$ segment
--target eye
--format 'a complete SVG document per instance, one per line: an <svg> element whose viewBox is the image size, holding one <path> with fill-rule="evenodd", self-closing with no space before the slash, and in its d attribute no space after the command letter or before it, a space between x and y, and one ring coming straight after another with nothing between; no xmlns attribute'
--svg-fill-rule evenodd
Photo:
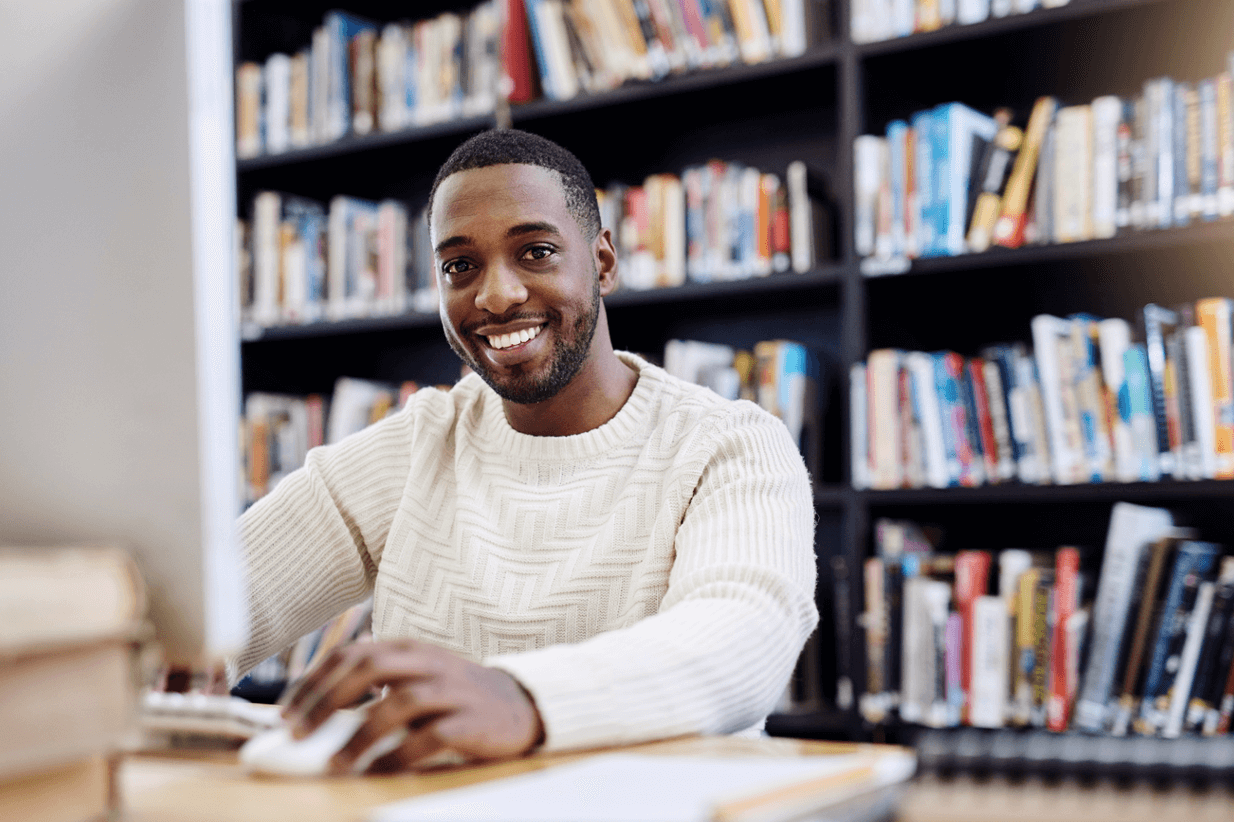
<svg viewBox="0 0 1234 822"><path fill-rule="evenodd" d="M455 279L469 271L474 267L466 259L458 258L446 261L441 266L441 270L444 276L451 279Z"/></svg>
<svg viewBox="0 0 1234 822"><path fill-rule="evenodd" d="M540 261L547 260L557 252L553 246L544 244L538 244L528 247L524 254L525 259L536 261Z"/></svg>

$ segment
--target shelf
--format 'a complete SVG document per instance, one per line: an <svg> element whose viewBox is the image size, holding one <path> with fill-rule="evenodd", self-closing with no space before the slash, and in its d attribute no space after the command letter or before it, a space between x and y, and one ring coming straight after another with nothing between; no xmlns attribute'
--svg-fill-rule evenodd
<svg viewBox="0 0 1234 822"><path fill-rule="evenodd" d="M431 139L483 130L494 125L494 116L490 114L456 119L409 129L390 132L380 132L363 136L348 136L329 143L291 150L276 154L265 154L257 157L237 160L236 165L237 174L304 163L310 163L382 148L409 145Z"/></svg>
<svg viewBox="0 0 1234 822"><path fill-rule="evenodd" d="M976 24L946 26L935 31L921 33L853 46L859 58L877 57L967 40L973 40L1019 30L1105 14L1118 10L1162 3L1168 0L1071 0L1067 5L1052 9L1040 8L1027 13L1013 14L1000 18L991 18Z"/></svg>
<svg viewBox="0 0 1234 822"><path fill-rule="evenodd" d="M670 76L657 81L630 81L616 89L590 94L581 94L568 100L556 101L542 99L511 107L511 117L514 124L530 120L568 114L591 109L634 102L786 75L832 65L838 62L841 48L833 43L812 48L801 56L771 60L751 65L744 64L708 69L699 69L687 74Z"/></svg>
<svg viewBox="0 0 1234 822"><path fill-rule="evenodd" d="M1051 503L1081 501L1159 501L1234 498L1234 481L1215 480L1187 481L1166 480L1158 482L1120 483L1099 483L1068 485L1046 485L1040 486L1013 484L983 486L974 488L866 490L856 492L872 507L895 505L982 504L988 503L1011 504Z"/></svg>
<svg viewBox="0 0 1234 822"><path fill-rule="evenodd" d="M905 272L867 276L866 280L929 274L944 274L950 272L1055 262L1079 261L1124 254L1192 248L1196 246L1217 243L1234 243L1234 219L1224 218L1218 220L1193 224L1185 227L1131 231L1110 238L1080 242L1030 246L1014 249L995 247L981 253L914 259Z"/></svg>
<svg viewBox="0 0 1234 822"><path fill-rule="evenodd" d="M829 484L816 485L813 489L814 504L819 507L840 507L852 499L858 493L843 484Z"/></svg>
<svg viewBox="0 0 1234 822"><path fill-rule="evenodd" d="M815 711L805 711L798 713L783 713L770 715L767 719L766 730L769 736L808 739L858 740L863 736L861 720L855 713L832 708Z"/></svg>
<svg viewBox="0 0 1234 822"><path fill-rule="evenodd" d="M837 288L843 280L846 267L833 265L802 274L785 273L741 280L707 283L692 283L670 288L619 291L604 299L607 308L614 309L706 301L739 299L772 294L790 294L817 289ZM272 340L298 339L439 326L440 321L437 312L410 312L393 316L360 318L333 322L326 321L296 325L272 326L264 329L251 327L241 330L244 343Z"/></svg>

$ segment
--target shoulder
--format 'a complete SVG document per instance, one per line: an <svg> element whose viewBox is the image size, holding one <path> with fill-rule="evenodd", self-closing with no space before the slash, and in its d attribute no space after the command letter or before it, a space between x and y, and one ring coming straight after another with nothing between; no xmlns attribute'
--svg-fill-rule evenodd
<svg viewBox="0 0 1234 822"><path fill-rule="evenodd" d="M758 451L779 452L800 461L799 453L782 421L756 404L747 400L731 400L720 396L711 389L688 382L672 375L663 369L625 352L618 352L622 359L639 370L640 380L649 379L655 387L652 412L662 433L690 448L709 452L743 442L759 444Z"/></svg>

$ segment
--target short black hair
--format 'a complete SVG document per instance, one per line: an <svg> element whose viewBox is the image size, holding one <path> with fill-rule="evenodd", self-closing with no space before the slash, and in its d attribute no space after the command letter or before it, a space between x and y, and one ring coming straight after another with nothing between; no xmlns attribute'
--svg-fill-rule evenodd
<svg viewBox="0 0 1234 822"><path fill-rule="evenodd" d="M428 219L431 224L433 201L439 185L447 178L457 172L505 164L521 164L537 166L556 172L560 179L567 208L589 241L594 239L601 229L601 221L594 183L587 170L574 154L551 140L525 131L507 128L488 130L475 135L457 147L438 171L431 188L428 207Z"/></svg>

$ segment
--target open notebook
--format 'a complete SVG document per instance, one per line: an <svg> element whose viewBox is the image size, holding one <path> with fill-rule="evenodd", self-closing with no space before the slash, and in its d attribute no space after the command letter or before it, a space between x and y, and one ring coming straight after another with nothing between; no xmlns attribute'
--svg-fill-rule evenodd
<svg viewBox="0 0 1234 822"><path fill-rule="evenodd" d="M909 750L872 748L855 753L829 756L771 757L660 756L629 754L602 755L526 774L396 802L380 807L369 818L369 822L675 822L771 822L798 819L899 784L913 776L916 758Z"/></svg>

